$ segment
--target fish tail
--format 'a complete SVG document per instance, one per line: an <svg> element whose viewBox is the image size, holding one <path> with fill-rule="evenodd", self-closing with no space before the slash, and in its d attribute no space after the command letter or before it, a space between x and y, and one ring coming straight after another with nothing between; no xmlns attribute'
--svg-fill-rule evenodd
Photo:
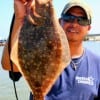
<svg viewBox="0 0 100 100"><path fill-rule="evenodd" d="M34 93L34 95L33 100L45 100L43 94L38 92L39 93Z"/></svg>

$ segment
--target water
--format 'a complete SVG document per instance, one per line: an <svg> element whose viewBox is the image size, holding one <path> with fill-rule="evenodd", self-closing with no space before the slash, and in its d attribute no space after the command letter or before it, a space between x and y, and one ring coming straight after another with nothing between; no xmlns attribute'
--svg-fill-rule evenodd
<svg viewBox="0 0 100 100"><path fill-rule="evenodd" d="M1 63L0 64L0 100L16 100L14 92L13 84L12 80L10 80L8 71L3 70L1 66ZM29 89L28 85L27 85L25 80L23 78L19 78L21 79L17 82L16 83L17 92L19 100L29 100ZM1 61L1 59L3 47L0 47L0 63Z"/></svg>
<svg viewBox="0 0 100 100"><path fill-rule="evenodd" d="M0 65L0 100L16 100L14 92L13 84L11 80L10 81L9 76L8 72L3 70L1 66L1 63ZM27 85L25 80L22 78L17 82L16 81L16 86L19 99L20 100L29 100L29 90L28 85ZM86 47L95 53L95 54L100 55L100 42L94 41L90 41L88 42L84 42L84 46ZM1 60L1 59L3 47L0 47L0 62Z"/></svg>

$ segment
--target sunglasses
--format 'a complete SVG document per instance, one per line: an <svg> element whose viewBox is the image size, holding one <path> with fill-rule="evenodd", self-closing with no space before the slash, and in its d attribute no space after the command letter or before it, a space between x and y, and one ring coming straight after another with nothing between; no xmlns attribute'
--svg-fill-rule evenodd
<svg viewBox="0 0 100 100"><path fill-rule="evenodd" d="M84 26L89 25L91 24L90 20L89 20L85 17L81 16L77 16L70 14L65 14L67 15L63 15L62 18L65 22L72 23L77 19L77 23L80 25Z"/></svg>

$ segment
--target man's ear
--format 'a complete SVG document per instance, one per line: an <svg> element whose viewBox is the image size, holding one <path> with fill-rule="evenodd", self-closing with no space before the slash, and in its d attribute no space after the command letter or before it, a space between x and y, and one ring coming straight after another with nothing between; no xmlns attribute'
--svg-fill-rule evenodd
<svg viewBox="0 0 100 100"><path fill-rule="evenodd" d="M59 18L59 22L61 25L61 18Z"/></svg>
<svg viewBox="0 0 100 100"><path fill-rule="evenodd" d="M91 25L89 25L88 28L89 31L91 29Z"/></svg>

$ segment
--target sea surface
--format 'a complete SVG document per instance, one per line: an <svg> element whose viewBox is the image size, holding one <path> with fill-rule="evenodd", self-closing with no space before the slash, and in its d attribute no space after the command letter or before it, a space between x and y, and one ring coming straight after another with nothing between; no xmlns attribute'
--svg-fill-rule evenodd
<svg viewBox="0 0 100 100"><path fill-rule="evenodd" d="M14 89L12 80L10 80L8 71L6 71L2 69L1 60L3 48L3 46L0 46L0 100L16 100L15 93L14 94ZM16 86L18 97L19 99L17 100L29 100L29 95L30 91L28 86L26 82L23 78L23 76L17 83L16 81ZM87 41L89 42L84 42L84 47L88 48L89 49L95 53L95 54L100 55L100 41Z"/></svg>
<svg viewBox="0 0 100 100"><path fill-rule="evenodd" d="M1 60L3 48L3 46L0 46L0 100L16 100L14 89L13 82L9 77L9 75L8 71L3 70L1 64ZM18 98L18 100L29 100L29 95L30 91L29 93L29 88L25 80L21 77L19 81L15 83L16 85L17 92Z"/></svg>

